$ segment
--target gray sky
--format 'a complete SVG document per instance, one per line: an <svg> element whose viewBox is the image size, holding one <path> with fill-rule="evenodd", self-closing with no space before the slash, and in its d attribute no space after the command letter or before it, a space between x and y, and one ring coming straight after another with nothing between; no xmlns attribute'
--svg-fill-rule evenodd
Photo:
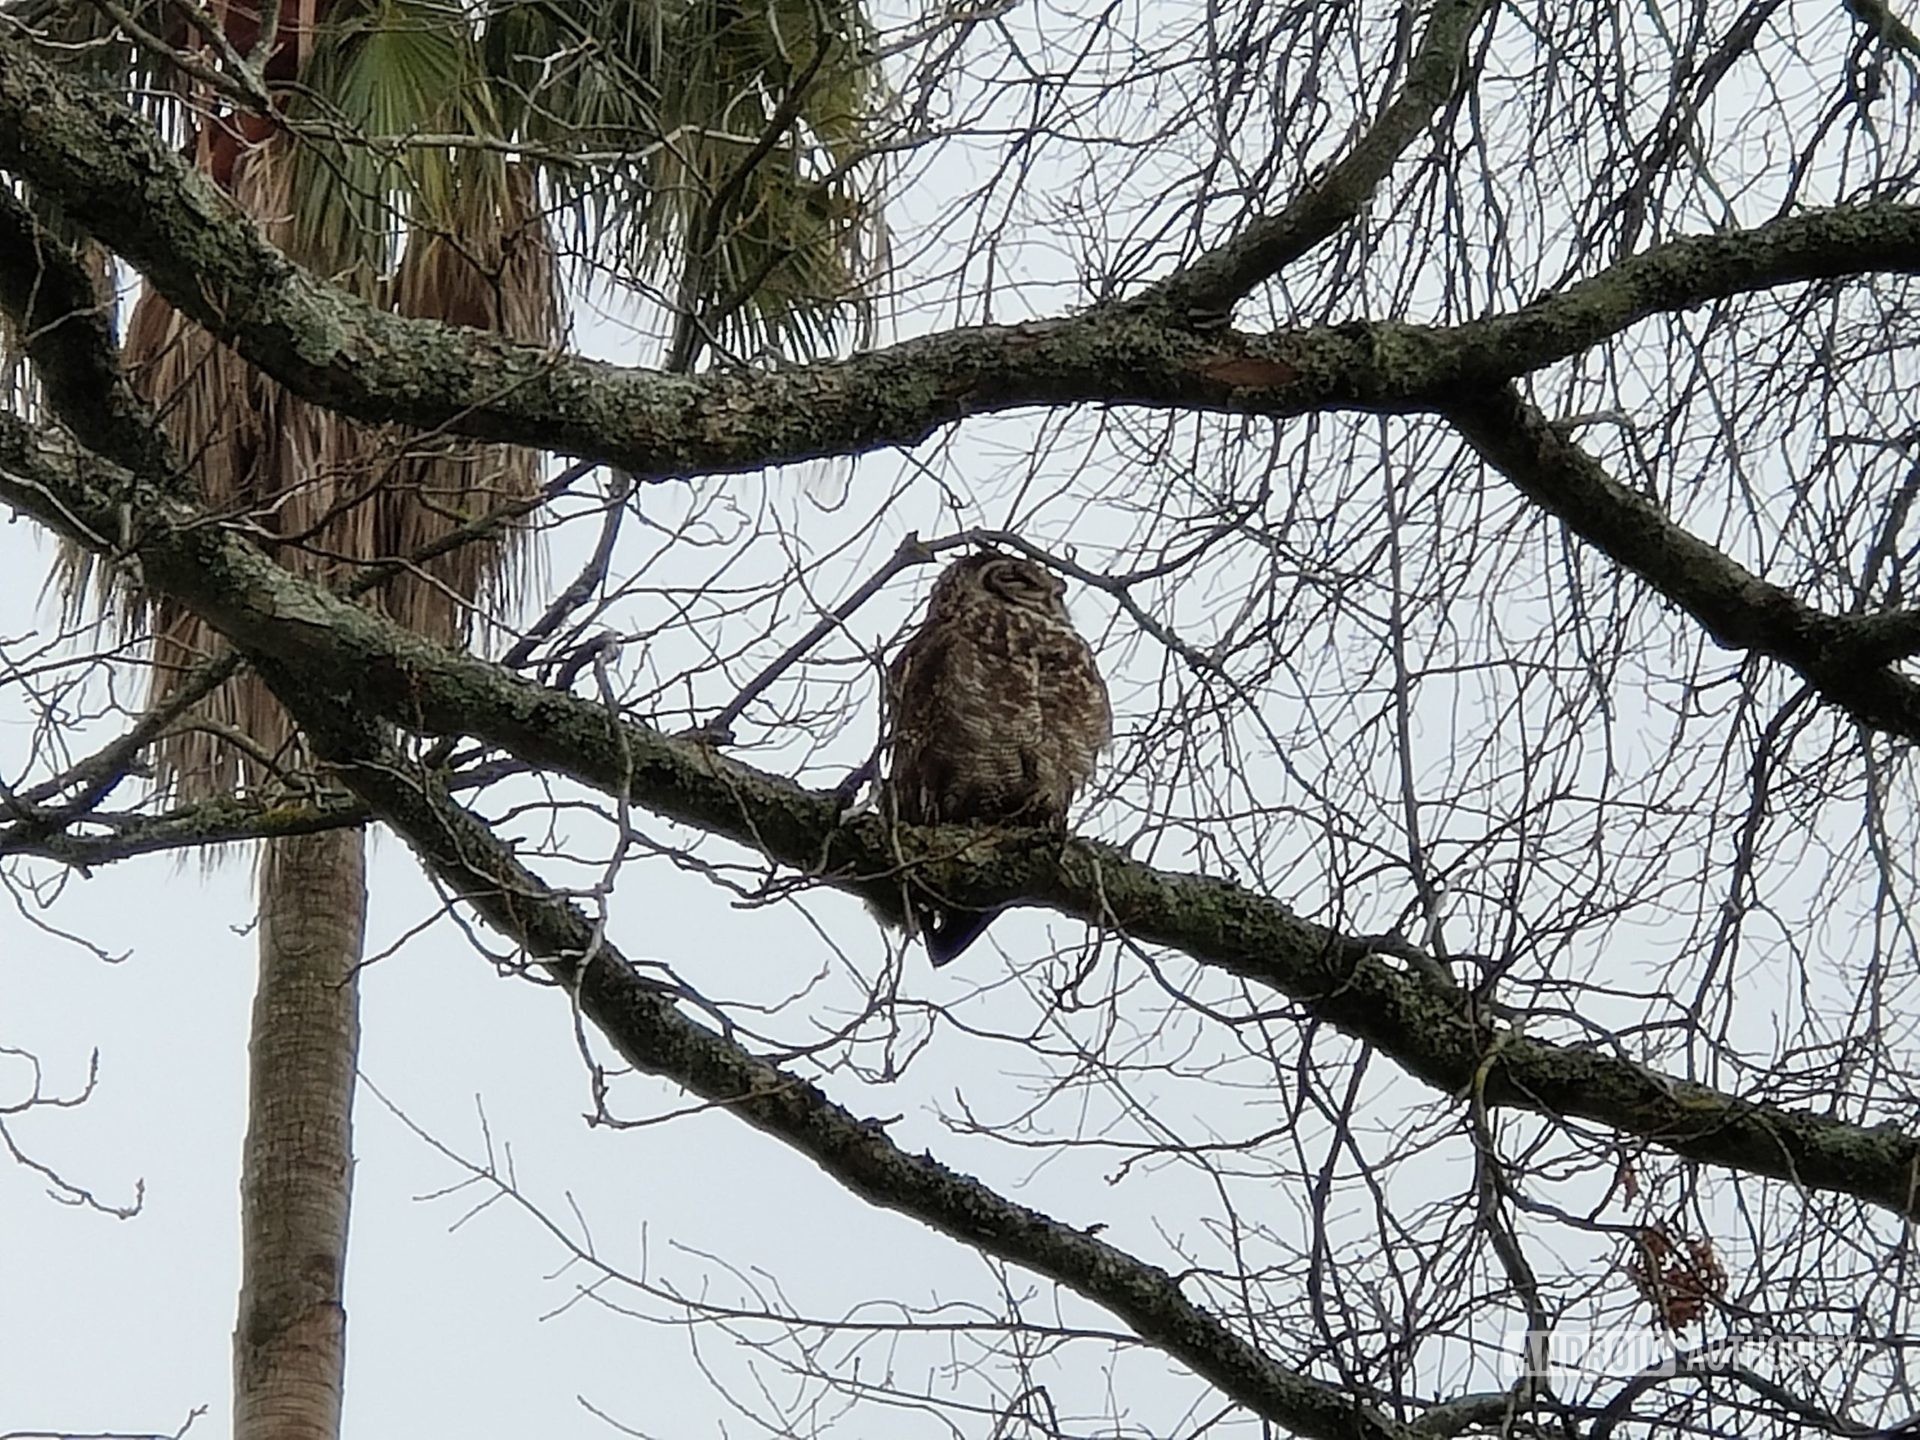
<svg viewBox="0 0 1920 1440"><path fill-rule="evenodd" d="M1779 816L1805 826L1757 869L1738 947L1716 951L1729 848L1744 818L1754 738L1788 689L1775 671L1736 684L1731 659L1488 477L1436 423L1352 416L1267 424L1095 411L972 421L904 455L647 490L622 538L617 595L592 622L628 636L615 677L640 714L671 728L717 711L745 679L916 532L1003 525L1096 568L1146 566L1213 533L1223 512L1259 496L1230 540L1136 594L1159 622L1229 658L1231 700L1093 594L1069 596L1113 683L1119 741L1083 827L1165 867L1233 876L1349 931L1409 923L1408 792L1432 868L1455 889L1454 949L1515 949L1544 1034L1639 1023L1622 1052L1744 1092L1845 1041L1873 1049L1846 1100L1850 1117L1904 1103L1876 1064L1913 1061L1913 943L1878 911L1856 780L1822 730L1782 741ZM884 1327L936 1304L943 1330L802 1332L843 1380L982 1407L962 1427L981 1436L1022 1379L964 1326L1007 1313L1110 1330L1092 1309L845 1193L773 1142L645 1077L616 1079L609 1105L630 1127L597 1127L565 997L495 969L443 918L405 848L386 835L373 848L363 1076L439 1143L478 1160L487 1140L545 1219L657 1293L611 1282L582 1300L597 1276L530 1212L460 1185L467 1175L362 1088L349 1277L348 1434L610 1434L575 1397L652 1436L758 1434L728 1403L822 1429L845 1401L785 1372L779 1325L701 1318L671 1298ZM938 975L839 895L755 906L667 853L691 837L640 819L660 851L626 863L608 923L628 954L727 1004L762 1049L816 1045L825 1089L855 1112L899 1118L888 1133L1155 1264L1271 1267L1245 1298L1256 1338L1302 1347L1313 1182L1330 1174L1322 1279L1373 1359L1408 1315L1435 1326L1413 1369L1441 1388L1484 1388L1512 1308L1473 1225L1462 1108L1224 977L1108 942L1080 975L1084 927L1039 913L1001 919L988 943ZM159 1432L226 1434L251 937L248 863L159 857L70 878L40 919L123 959L113 965L0 905L0 1043L38 1056L51 1095L75 1092L97 1047L100 1085L85 1105L10 1120L18 1144L109 1205L146 1195L130 1221L53 1203L30 1170L0 1160L0 1430ZM887 335L1062 311L1157 272L1335 154L1370 106L1396 7L1366 6L1367 34L1302 62L1284 46L1256 53L1259 86L1217 97L1197 6L1028 7L987 25L924 95L926 124L955 135L901 162ZM1782 303L1652 325L1537 382L1552 413L1620 412L1579 434L1619 475L1726 548L1809 588L1871 528L1846 497L1892 492L1899 454L1833 460L1839 435L1911 425L1906 354L1865 354L1902 323L1891 282L1790 319ZM1549 6L1506 8L1477 125L1450 155L1470 203L1426 264L1428 239L1450 220L1427 166L1405 166L1356 231L1244 307L1247 326L1366 313L1447 320L1523 304L1568 269L1587 274L1624 127L1583 112L1619 60L1636 126L1662 113L1679 6L1568 19ZM1907 110L1807 138L1853 62L1843 6L1785 5L1756 65L1699 118L1698 167L1673 183L1639 242L1770 215L1797 174L1806 204L1861 194L1869 172L1912 173L1919 145ZM1739 1302L1766 1311L1768 1264L1800 1263L1805 1296L1865 1302L1895 1325L1899 1227L1800 1208L1783 1187L1695 1185L1657 1155L1567 1163L1570 1141L1509 1118L1499 1132L1550 1203L1618 1225L1681 1216L1726 1245ZM743 759L825 785L865 755L876 725L870 650L895 640L932 578L906 574L742 725ZM1167 1436L1217 1403L1170 1364L1093 1336L1031 1362L1073 1430ZM1534 1262L1573 1321L1644 1323L1616 1234L1542 1228ZM45 542L21 523L0 529L0 675L53 629ZM571 809L509 820L549 877L591 885L608 848L604 818ZM0 776L17 779L35 742L28 690L0 683ZM849 1418L841 1434L948 1435L947 1419L904 1398ZM581 322L579 348L618 360L655 357L653 342L605 318ZM1399 623L1416 681L1403 752L1392 722L1388 634ZM546 567L563 584L591 541L591 521L561 530ZM1897 857L1913 853L1911 771L1889 798ZM709 842L696 855L748 890L761 874ZM1831 369L1832 408L1776 379ZM0 1106L20 1096L27 1062L0 1054ZM1186 1293L1231 1310L1233 1285L1196 1275ZM1167 1151L1220 1143L1211 1170ZM1013 139L1039 115L1047 138L1030 153ZM51 654L35 660L39 694L62 676ZM109 733L94 723L63 738L78 751Z"/></svg>

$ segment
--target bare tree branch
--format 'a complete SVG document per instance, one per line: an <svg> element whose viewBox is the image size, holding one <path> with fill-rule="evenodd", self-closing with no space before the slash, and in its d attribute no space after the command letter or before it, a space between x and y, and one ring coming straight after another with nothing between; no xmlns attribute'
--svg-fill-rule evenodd
<svg viewBox="0 0 1920 1440"><path fill-rule="evenodd" d="M1095 402L1286 417L1324 408L1399 411L1441 408L1453 397L1580 353L1652 314L1788 283L1920 268L1920 208L1891 204L1816 210L1746 232L1675 240L1521 310L1446 329L1395 323L1305 328L1263 336L1205 333L1150 306L1114 302L1069 318L949 331L834 362L766 372L685 377L615 367L377 309L317 280L287 260L205 180L164 147L149 125L103 94L89 93L36 57L24 38L0 35L0 164L35 184L101 241L139 267L173 303L304 398L367 422L393 422L545 448L618 465L647 480L743 469L920 442L940 427L968 416L1032 406Z"/></svg>
<svg viewBox="0 0 1920 1440"><path fill-rule="evenodd" d="M1428 11L1425 31L1401 91L1339 162L1288 202L1277 215L1257 221L1151 289L1144 298L1196 319L1217 316L1223 323L1236 301L1361 214L1382 180L1440 109L1456 96L1464 75L1467 44L1474 30L1491 6L1484 0L1442 0Z"/></svg>
<svg viewBox="0 0 1920 1440"><path fill-rule="evenodd" d="M1913 618L1884 616L1865 621L1822 613L1760 578L1671 521L1652 502L1620 485L1591 457L1509 387L1477 400L1455 402L1448 415L1484 458L1536 502L1699 620L1720 644L1779 658L1812 683L1822 695L1863 723L1911 738L1920 738L1920 687L1885 664L1889 642L1897 655L1912 638Z"/></svg>
<svg viewBox="0 0 1920 1440"><path fill-rule="evenodd" d="M269 678L355 792L401 834L439 880L547 966L627 1061L647 1072L668 1077L808 1156L843 1185L870 1202L911 1216L977 1248L1057 1280L1103 1307L1255 1412L1304 1436L1336 1440L1389 1440L1407 1435L1403 1427L1355 1402L1345 1391L1278 1365L1183 1296L1176 1278L1081 1230L1008 1199L926 1155L911 1155L892 1142L881 1123L852 1116L804 1078L776 1067L680 1011L670 993L647 981L583 912L553 894L486 825L436 791L432 777L409 769L362 713L309 687L291 671L270 665Z"/></svg>
<svg viewBox="0 0 1920 1440"><path fill-rule="evenodd" d="M1113 846L1016 833L986 838L967 828L891 834L878 815L842 822L840 797L746 765L698 743L610 717L605 706L536 685L498 666L447 650L285 571L240 539L198 522L191 508L148 491L134 507L144 571L255 659L423 736L472 735L536 765L738 843L819 882L859 894L884 910L899 904L898 858L948 901L983 910L1018 902L1046 906L1147 943L1165 945L1286 994L1321 1019L1377 1046L1410 1073L1447 1093L1462 1093L1483 1070L1486 1103L1596 1121L1694 1159L1859 1197L1908 1217L1920 1215L1920 1137L1847 1124L1812 1112L1753 1102L1592 1049L1490 1030L1463 993L1434 985L1424 967L1400 968L1413 948L1389 937L1351 937L1299 917L1277 901L1223 880L1147 867ZM61 452L12 419L0 425L0 497L79 538L132 482L108 466Z"/></svg>

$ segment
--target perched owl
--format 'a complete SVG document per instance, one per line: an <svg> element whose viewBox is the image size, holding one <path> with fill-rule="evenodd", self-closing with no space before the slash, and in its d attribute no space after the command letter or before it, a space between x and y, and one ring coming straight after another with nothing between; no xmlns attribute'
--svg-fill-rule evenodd
<svg viewBox="0 0 1920 1440"><path fill-rule="evenodd" d="M907 824L1000 823L1065 830L1068 811L1112 733L1108 694L1088 644L1073 627L1063 601L1064 583L1036 563L991 550L950 563L935 583L926 620L904 645L888 670L888 776L883 793L894 817ZM954 959L985 929L992 915L944 911L922 901L914 917L936 967Z"/></svg>

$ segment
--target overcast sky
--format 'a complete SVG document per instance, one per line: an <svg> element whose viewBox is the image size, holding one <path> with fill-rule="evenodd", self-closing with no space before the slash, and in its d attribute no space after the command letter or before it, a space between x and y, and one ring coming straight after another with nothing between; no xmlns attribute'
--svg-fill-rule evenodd
<svg viewBox="0 0 1920 1440"><path fill-rule="evenodd" d="M1247 545L1143 590L1157 618L1202 642L1260 633L1271 652L1246 653L1257 702L1225 725L1195 699L1205 688L1098 595L1068 597L1099 646L1118 717L1110 787L1094 797L1083 826L1171 868L1230 874L1350 929L1386 928L1409 914L1397 755L1384 741L1381 493L1426 508L1403 532L1409 589L1434 602L1407 624L1421 674L1409 750L1421 780L1427 842L1462 885L1455 948L1526 940L1528 973L1579 998L1585 1020L1648 1022L1627 1052L1687 1067L1706 1080L1773 1053L1812 1009L1843 1029L1866 962L1865 890L1832 879L1843 867L1812 843L1764 873L1772 912L1754 913L1735 964L1708 966L1706 947L1747 732L1698 720L1688 666L1732 665L1663 608L1461 461L1436 424L1321 416L1282 426L1109 411L971 421L907 454L645 490L615 573L632 587L594 621L628 635L615 676L667 727L712 715L741 681L886 560L907 532L1009 525L1094 566L1150 564L1214 499L1272 483ZM1022 1382L1006 1364L983 1365L968 1324L1014 1311L1103 1331L1111 1321L849 1195L766 1137L643 1076L618 1079L613 1114L646 1124L591 1126L593 1099L566 997L497 971L388 834L375 837L348 1298L347 1434L613 1434L588 1406L651 1436L758 1432L729 1406L823 1428L843 1402L782 1370L781 1326L742 1319L738 1344L672 1297L866 1326L803 1335L844 1376L981 1408L979 1436ZM1080 975L1084 927L1038 912L1002 918L990 942L938 975L843 896L754 904L660 852L622 869L609 923L616 941L795 1048L859 1013L871 990L894 1003L862 1021L859 1043L821 1053L832 1097L1017 1199L1179 1269L1297 1259L1313 1201L1303 1177L1337 1170L1328 1244L1366 1259L1342 1301L1388 1332L1412 1312L1474 1296L1422 1372L1461 1389L1495 1383L1502 1312L1483 1251L1457 1269L1473 1193L1460 1108L1357 1048L1208 976L1202 998L1250 1013L1218 1027L1172 992L1194 978L1113 943ZM129 1220L50 1200L32 1170L0 1157L0 1431L226 1434L251 985L251 859L140 858L77 877L44 864L10 870L0 909L0 1044L38 1058L49 1095L75 1095L98 1053L98 1085L84 1105L9 1120L17 1144ZM1105 285L1132 283L1187 242L1181 186L1215 136L1165 126L1206 111L1191 70L1157 73L1182 7L1019 7L928 122L981 132L904 161L895 193L895 294L883 339L958 322L1061 312ZM1743 469L1727 458L1744 437L1705 382L1664 411L1684 365L1735 372L1777 338L1763 322L1662 351L1644 332L1616 372L1556 377L1571 409L1614 404L1670 429L1589 431L1619 470L1735 551L1772 546L1772 504L1799 504L1788 461L1818 449L1804 427ZM1531 159L1533 129L1575 122L1530 109L1532 64L1515 62L1469 179L1524 198L1513 239L1506 215L1472 210L1444 263L1393 269L1426 214L1378 207L1361 274L1313 317L1471 310L1548 275L1582 241L1570 216L1597 182ZM915 614L932 574L905 574L742 728L743 758L831 784L869 752L877 725L872 657ZM24 522L0 527L0 775L13 784L44 743L35 708L98 635L42 649L59 614L40 586L51 544ZM1218 1402L1175 1367L1097 1337L1032 1361L1071 1429L1168 1436ZM1730 173L1675 201L1667 220L1756 219L1778 201L1787 151L1761 106L1708 115L1703 149ZM1333 47L1303 137L1253 186L1275 194L1351 135L1355 66L1372 76L1372 50ZM1550 1253L1566 1304L1632 1305L1614 1237L1556 1233ZM1825 94L1851 22L1833 5L1769 51L1783 93ZM547 876L590 884L606 844L604 824L563 811ZM1074 77L1036 90L1050 142L1023 185L1010 140L1032 115L1022 67L1056 63ZM1273 1132L1214 1173L1120 1145L1242 1139ZM576 343L606 358L653 360L658 345L602 316L581 321ZM437 1146L510 1164L529 1210L494 1193ZM563 584L592 542L592 521L545 541L547 583ZM1640 104L1656 108L1671 58L1638 24ZM82 754L112 732L95 688L59 739ZM1613 1193L1591 1165L1546 1194L1580 1214ZM952 1434L946 1418L904 1398L886 1433ZM0 1106L26 1092L30 1063L0 1053ZM1657 988L1691 977L1703 988L1686 1023ZM947 1328L902 1340L885 1329L918 1306ZM1296 1061L1358 1122L1302 1100ZM1706 794L1684 829L1697 775L1725 763L1725 793ZM589 1246L651 1294L609 1279L567 1250ZM1789 1205L1740 1234L1763 1251L1771 1226L1798 1224ZM533 845L549 841L539 815L508 822ZM1420 1254L1380 1213L1425 1227ZM1623 657L1580 650L1589 622ZM1076 1149L1023 1143L1070 1132L1094 1141ZM713 843L699 859L737 867L743 857ZM883 1411L858 1413L842 1433L869 1434ZM1676 1214L1700 1198L1686 1185L1664 1198ZM641 819L664 848L689 837Z"/></svg>

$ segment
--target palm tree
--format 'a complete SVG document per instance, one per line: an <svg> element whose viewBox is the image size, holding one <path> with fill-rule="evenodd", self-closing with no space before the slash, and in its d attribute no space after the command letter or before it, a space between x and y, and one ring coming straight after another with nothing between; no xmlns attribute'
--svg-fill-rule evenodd
<svg viewBox="0 0 1920 1440"><path fill-rule="evenodd" d="M690 368L705 350L824 349L865 318L858 284L874 231L856 166L874 88L857 0L619 0L463 5L437 0L228 0L93 7L20 0L13 15L77 47L65 51L149 106L201 166L295 258L371 302L549 344L560 337L562 277L622 283L671 301L667 364ZM366 898L363 834L345 829L269 843L260 869L259 984L252 1021L250 1114L242 1181L243 1280L235 1338L235 1439L337 1436L344 1354L342 1289L349 1196L350 1132ZM368 602L446 642L463 639L477 605L514 576L515 516L538 488L539 457L527 452L352 425L287 393L147 291L129 321L124 359L195 471L205 504L255 532L284 563L342 582L373 559L389 562ZM196 706L156 755L162 783L180 797L319 785L294 728L259 679L243 673ZM163 596L131 594L121 613L152 631L157 702L223 647L217 635Z"/></svg>

